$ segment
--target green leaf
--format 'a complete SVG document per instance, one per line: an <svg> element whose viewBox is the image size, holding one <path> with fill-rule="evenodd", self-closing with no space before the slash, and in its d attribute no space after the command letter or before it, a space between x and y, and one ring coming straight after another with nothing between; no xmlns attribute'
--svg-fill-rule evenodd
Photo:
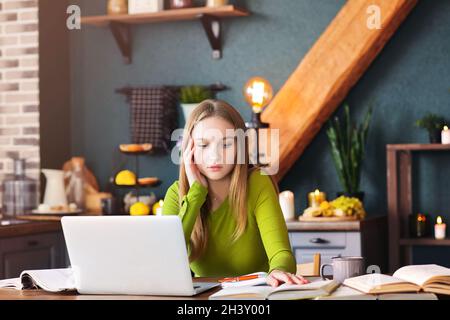
<svg viewBox="0 0 450 320"><path fill-rule="evenodd" d="M362 124L358 125L352 122L351 118L349 104L344 104L344 120L341 124L341 120L337 117L329 121L329 127L327 131L328 140L330 142L332 158L336 168L337 174L344 191L349 192L358 192L360 183L362 164L364 158L365 148L365 144L367 139L369 127L372 115L372 107L370 107L364 118Z"/></svg>

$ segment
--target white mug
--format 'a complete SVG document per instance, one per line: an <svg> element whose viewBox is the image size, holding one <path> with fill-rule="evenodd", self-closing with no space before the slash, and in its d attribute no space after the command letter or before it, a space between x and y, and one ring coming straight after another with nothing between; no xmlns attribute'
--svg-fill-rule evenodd
<svg viewBox="0 0 450 320"><path fill-rule="evenodd" d="M333 279L339 281L337 282L343 283L345 279L362 275L364 272L364 258L362 257L353 256L349 257L339 256L332 258L332 264L323 264L320 269L320 276L324 279L323 271L326 266L331 266L333 269Z"/></svg>

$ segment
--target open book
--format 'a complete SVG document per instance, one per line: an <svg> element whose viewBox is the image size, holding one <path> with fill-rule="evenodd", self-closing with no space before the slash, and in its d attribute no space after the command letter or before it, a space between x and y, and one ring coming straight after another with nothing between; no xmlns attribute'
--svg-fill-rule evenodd
<svg viewBox="0 0 450 320"><path fill-rule="evenodd" d="M73 291L76 290L72 270L68 268L66 269L33 270L23 271L18 278L0 280L0 288L10 288L18 290L39 289L51 292Z"/></svg>
<svg viewBox="0 0 450 320"><path fill-rule="evenodd" d="M275 288L268 285L245 286L237 287L230 287L222 289L209 297L210 300L267 300L287 300L310 299L331 294L339 285L339 283L333 280L321 280L320 278L311 281L310 283L301 285L295 284L283 284Z"/></svg>
<svg viewBox="0 0 450 320"><path fill-rule="evenodd" d="M380 274L369 274L352 278L346 279L343 284L347 286L369 294L395 293L400 292L416 292L420 291L450 295L450 269L432 264L430 265L413 265L400 268L391 276Z"/></svg>
<svg viewBox="0 0 450 320"><path fill-rule="evenodd" d="M366 294L362 292L343 285L342 285L330 295L326 296L317 297L316 300L438 300L437 296L432 293L394 293L374 295L375 294Z"/></svg>

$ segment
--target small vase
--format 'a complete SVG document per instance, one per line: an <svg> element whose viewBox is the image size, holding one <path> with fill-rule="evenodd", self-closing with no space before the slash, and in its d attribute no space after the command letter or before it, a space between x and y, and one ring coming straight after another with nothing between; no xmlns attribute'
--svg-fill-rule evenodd
<svg viewBox="0 0 450 320"><path fill-rule="evenodd" d="M198 103L181 103L180 105L182 109L186 123L191 113L198 105Z"/></svg>
<svg viewBox="0 0 450 320"><path fill-rule="evenodd" d="M442 131L441 129L434 129L436 130L432 130L428 131L429 136L429 140L431 144L438 144L442 143L441 137Z"/></svg>
<svg viewBox="0 0 450 320"><path fill-rule="evenodd" d="M343 196L352 198L356 198L363 202L364 200L365 193L363 192L355 192L351 193L343 192L337 192L337 197Z"/></svg>

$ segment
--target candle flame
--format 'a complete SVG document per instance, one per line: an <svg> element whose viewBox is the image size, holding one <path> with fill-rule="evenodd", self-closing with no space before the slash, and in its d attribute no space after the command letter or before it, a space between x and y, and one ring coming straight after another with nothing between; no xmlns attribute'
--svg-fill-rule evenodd
<svg viewBox="0 0 450 320"><path fill-rule="evenodd" d="M314 191L315 195L319 195L320 191L317 189Z"/></svg>
<svg viewBox="0 0 450 320"><path fill-rule="evenodd" d="M438 216L437 219L437 224L442 224L443 222L441 216Z"/></svg>
<svg viewBox="0 0 450 320"><path fill-rule="evenodd" d="M446 131L450 130L449 129L449 127L448 126L444 126L443 130Z"/></svg>
<svg viewBox="0 0 450 320"><path fill-rule="evenodd" d="M426 221L426 219L425 215L421 214L418 214L417 219L417 221L422 222L422 221Z"/></svg>

